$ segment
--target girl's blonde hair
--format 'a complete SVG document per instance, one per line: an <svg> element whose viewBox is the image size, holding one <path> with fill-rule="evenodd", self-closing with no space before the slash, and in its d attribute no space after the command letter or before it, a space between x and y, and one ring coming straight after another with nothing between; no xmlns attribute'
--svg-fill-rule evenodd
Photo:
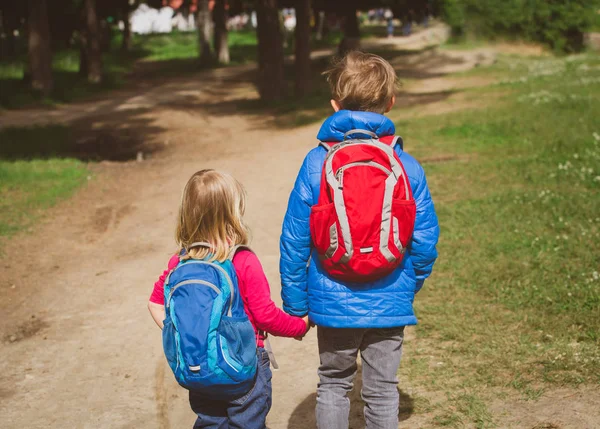
<svg viewBox="0 0 600 429"><path fill-rule="evenodd" d="M240 245L247 245L249 241L249 231L243 220L245 208L245 189L232 175L209 169L196 172L188 181L183 192L176 232L176 241L187 258L201 259L205 258L211 254L210 260L225 261L233 247ZM197 246L191 247L193 243L204 242L210 244L210 248Z"/></svg>

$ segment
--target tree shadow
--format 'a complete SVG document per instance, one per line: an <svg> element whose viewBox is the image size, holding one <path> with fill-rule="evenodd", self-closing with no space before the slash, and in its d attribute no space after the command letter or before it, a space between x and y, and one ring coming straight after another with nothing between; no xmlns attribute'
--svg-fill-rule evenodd
<svg viewBox="0 0 600 429"><path fill-rule="evenodd" d="M138 60L148 55L149 51L138 47L129 52L114 51L103 55L104 69L103 80L101 84L90 84L85 77L76 72L79 60L79 53L74 49L65 50L56 53L52 72L54 84L52 92L48 98L44 99L40 93L32 90L29 83L23 79L23 71L27 62L26 56L21 56L13 60L0 61L0 107L11 109L16 109L40 104L45 105L56 103L67 103L122 87L125 82L126 71L132 68Z"/></svg>
<svg viewBox="0 0 600 429"><path fill-rule="evenodd" d="M251 96L227 97L222 101L205 103L200 108L214 115L245 115L250 117L255 128L268 128L273 127L285 129L298 127L321 121L331 114L330 100L331 96L330 90L322 72L330 66L332 55L314 58L311 63L311 75L312 89L310 93L301 98L293 96L293 91L296 69L292 61L286 61L284 73L286 77L286 95L281 100L266 102L259 99L256 93ZM395 49L374 51L392 63L401 79L427 79L445 76L449 72L437 72L441 68L461 65L461 60L438 51L433 47L426 47L419 50ZM397 98L397 107L408 108L442 101L459 91L453 90L445 90L416 94L400 91ZM256 70L244 74L244 79L256 81ZM243 76L237 76L238 81Z"/></svg>
<svg viewBox="0 0 600 429"><path fill-rule="evenodd" d="M156 125L153 120L146 115L150 109L121 109L119 104L115 103L95 114L70 121L67 123L31 126L7 127L0 129L0 160L10 160L8 161L56 158L73 158L85 161L129 161L137 158L139 151L146 157L161 150L162 146L153 142L153 136L163 131L162 127Z"/></svg>
<svg viewBox="0 0 600 429"><path fill-rule="evenodd" d="M230 47L230 63L226 65L219 64L216 60L211 64L207 66L202 66L198 57L194 57L157 60L146 60L137 62L131 71L127 74L127 78L134 83L140 79L147 80L156 80L194 73L200 72L204 70L217 69L227 67L251 63L256 60L257 52L257 46L252 44L236 45Z"/></svg>
<svg viewBox="0 0 600 429"><path fill-rule="evenodd" d="M292 413L288 422L287 429L307 429L316 428L315 408L316 404L316 393L312 393L297 406ZM354 387L349 396L351 407L349 415L349 429L355 429L364 428L365 424L363 411L364 403L361 397L360 392L362 388L362 373L360 365L354 381ZM414 400L410 395L398 388L400 397L399 416L399 421L402 422L409 419L414 412Z"/></svg>

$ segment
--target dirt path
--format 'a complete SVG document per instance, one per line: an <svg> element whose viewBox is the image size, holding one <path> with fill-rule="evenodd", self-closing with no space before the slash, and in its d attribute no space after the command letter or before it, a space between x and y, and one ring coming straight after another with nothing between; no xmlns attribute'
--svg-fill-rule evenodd
<svg viewBox="0 0 600 429"><path fill-rule="evenodd" d="M193 111L186 113L156 106L145 116L148 121L159 124L164 131L153 135L156 140L169 139L174 150L156 159L141 163L107 164L97 167L100 180L94 180L72 200L53 210L53 217L30 236L21 236L9 243L3 265L2 339L3 359L0 365L0 413L3 417L3 427L133 428L190 428L193 417L183 392L174 382L162 355L158 331L148 316L146 304L151 286L173 250L172 233L181 186L195 170L211 167L233 172L247 187L249 194L248 221L254 231L253 247L261 258L273 287L273 296L278 300L278 232L294 174L306 152L314 143L315 127L288 132L257 130L246 120L237 116L212 117ZM314 392L316 359L313 334L303 342L279 339L273 341L282 369L275 378L276 404L270 418L270 428L287 427L287 421L298 405ZM298 366L298 356L305 362Z"/></svg>
<svg viewBox="0 0 600 429"><path fill-rule="evenodd" d="M4 299L0 306L3 315L0 333L4 358L0 364L0 413L3 427L131 428L136 427L164 429L190 427L194 417L187 404L185 392L176 385L162 355L159 333L149 316L145 305L152 285L174 248L172 239L174 218L182 185L195 170L209 167L230 171L247 186L249 197L247 219L253 231L253 246L264 265L275 300L279 303L278 244L280 226L293 180L305 154L314 144L318 124L286 132L266 128L254 117L243 117L230 108L226 114L208 113L206 107L232 101L257 97L254 89L248 82L253 67L236 67L170 80L147 88L141 83L134 90L114 92L110 98L75 104L52 110L5 112L0 118L0 126L66 122L92 133L105 129L113 139L134 135L153 150L169 149L145 162L102 163L92 168L99 180L93 180L71 200L50 211L52 216L30 235L19 235L7 245L0 286ZM313 427L317 358L315 336L313 331L301 342L277 338L272 340L281 368L274 376L274 407L268 418L270 429Z"/></svg>
<svg viewBox="0 0 600 429"><path fill-rule="evenodd" d="M21 234L8 243L2 260L0 342L3 358L0 364L0 426L4 428L44 427L55 428L125 428L170 429L190 427L194 419L184 391L176 385L163 357L158 331L145 308L151 287L174 249L172 237L175 216L182 186L192 173L205 167L231 171L247 188L249 196L247 219L253 231L253 248L260 257L271 283L273 298L279 303L278 238L289 192L304 155L314 146L318 124L287 130L268 129L264 120L236 112L234 101L256 98L255 90L248 82L252 67L236 67L193 75L111 94L111 98L77 104L54 110L8 112L0 115L0 126L55 122L76 123L90 131L107 130L111 138L131 137L160 153L143 162L101 163L92 167L94 177L75 197L50 211L50 216L29 235ZM313 428L317 358L315 332L310 332L303 342L277 338L272 341L281 368L274 376L274 405L268 421L270 429ZM429 74L436 63L444 70L420 81L414 88L415 94L451 87L455 83L440 76L474 61L469 59L446 61L448 54L417 53L430 61ZM415 56L407 56L397 65L418 74L423 62ZM360 411L355 393L352 426L359 427ZM401 427L419 427L419 416L402 423ZM402 46L413 49L432 40L415 38L415 45ZM430 107L444 102L432 98ZM228 109L205 108L226 105Z"/></svg>

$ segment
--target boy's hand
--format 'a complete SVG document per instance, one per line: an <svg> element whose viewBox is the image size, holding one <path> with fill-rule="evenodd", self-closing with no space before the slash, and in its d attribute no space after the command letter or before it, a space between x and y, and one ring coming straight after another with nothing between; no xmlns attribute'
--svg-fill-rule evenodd
<svg viewBox="0 0 600 429"><path fill-rule="evenodd" d="M304 334L305 335L294 337L294 339L298 341L302 341L303 338L310 329L310 328L315 325L309 320L308 315L307 315L302 318L306 325L306 330Z"/></svg>

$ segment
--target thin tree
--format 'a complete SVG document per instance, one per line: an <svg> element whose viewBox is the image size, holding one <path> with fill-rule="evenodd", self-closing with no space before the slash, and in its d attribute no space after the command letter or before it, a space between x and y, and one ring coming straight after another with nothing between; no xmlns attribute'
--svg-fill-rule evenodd
<svg viewBox="0 0 600 429"><path fill-rule="evenodd" d="M295 0L296 19L295 36L295 70L296 74L295 85L295 92L296 96L301 97L307 94L310 90L311 83L310 74L310 0Z"/></svg>
<svg viewBox="0 0 600 429"><path fill-rule="evenodd" d="M212 27L211 23L209 7L209 0L199 0L198 3L197 29L198 33L200 66L209 66L212 62L212 54L210 45L211 35L212 37L211 31Z"/></svg>
<svg viewBox="0 0 600 429"><path fill-rule="evenodd" d="M50 35L46 0L28 0L28 52L29 56L28 73L31 80L31 86L34 90L39 91L45 96L49 95L53 87L52 66L52 55L50 43Z"/></svg>
<svg viewBox="0 0 600 429"><path fill-rule="evenodd" d="M257 22L258 56L259 70L258 85L259 93L262 99L269 101L279 99L283 96L284 88L284 77L283 68L284 64L282 39L277 0L257 0Z"/></svg>
<svg viewBox="0 0 600 429"><path fill-rule="evenodd" d="M360 33L357 15L357 0L345 0L341 5L341 11L343 18L343 38L340 42L338 49L341 56L352 50L360 49Z"/></svg>
<svg viewBox="0 0 600 429"><path fill-rule="evenodd" d="M101 83L102 79L102 64L101 37L96 8L96 0L84 0L83 5L83 16L84 26L81 35L80 74L87 77L88 82L95 84Z"/></svg>
<svg viewBox="0 0 600 429"><path fill-rule="evenodd" d="M131 7L130 0L121 0L120 5L121 5L120 10L121 17L124 25L123 30L123 35L121 47L121 50L126 52L131 49L131 25L130 21Z"/></svg>
<svg viewBox="0 0 600 429"><path fill-rule="evenodd" d="M214 50L219 63L224 64L228 64L230 61L230 56L228 42L227 17L226 4L226 0L216 0L213 9L214 33Z"/></svg>

